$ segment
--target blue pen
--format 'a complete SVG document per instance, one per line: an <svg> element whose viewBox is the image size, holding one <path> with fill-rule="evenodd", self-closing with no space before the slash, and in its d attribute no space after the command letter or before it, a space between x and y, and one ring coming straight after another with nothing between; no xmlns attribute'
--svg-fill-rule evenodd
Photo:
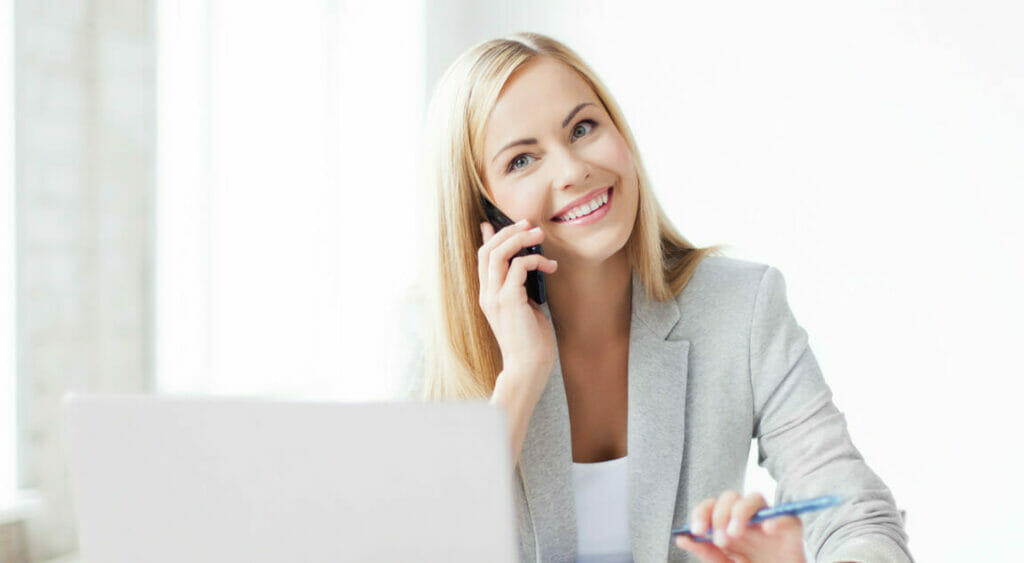
<svg viewBox="0 0 1024 563"><path fill-rule="evenodd" d="M838 496L824 496L811 499L786 503L760 510L750 519L750 524L756 524L771 518L786 515L794 515L828 508L842 503L842 498ZM691 534L689 526L671 530L671 534L688 534L696 541L703 542L711 542L713 530L709 530L704 536L696 536Z"/></svg>

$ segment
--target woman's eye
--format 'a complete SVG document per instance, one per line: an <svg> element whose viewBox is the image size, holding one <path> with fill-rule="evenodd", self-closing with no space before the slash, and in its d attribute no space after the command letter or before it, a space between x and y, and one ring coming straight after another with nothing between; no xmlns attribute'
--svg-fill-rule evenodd
<svg viewBox="0 0 1024 563"><path fill-rule="evenodd" d="M591 120L583 120L574 127L573 134L573 139L577 139L587 134L591 131L596 127L596 123Z"/></svg>
<svg viewBox="0 0 1024 563"><path fill-rule="evenodd" d="M521 154L516 157L511 161L507 171L514 171L520 169L530 163L526 160L534 158L525 154Z"/></svg>

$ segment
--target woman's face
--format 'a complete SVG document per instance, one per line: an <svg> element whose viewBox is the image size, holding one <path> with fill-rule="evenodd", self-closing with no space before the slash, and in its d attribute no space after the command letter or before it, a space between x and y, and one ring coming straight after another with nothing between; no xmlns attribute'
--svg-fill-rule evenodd
<svg viewBox="0 0 1024 563"><path fill-rule="evenodd" d="M559 261L604 261L623 249L635 222L638 204L638 180L633 160L625 142L594 92L571 68L550 58L539 57L515 72L507 82L487 122L484 138L484 179L498 207L514 220L527 219L545 232L544 255Z"/></svg>

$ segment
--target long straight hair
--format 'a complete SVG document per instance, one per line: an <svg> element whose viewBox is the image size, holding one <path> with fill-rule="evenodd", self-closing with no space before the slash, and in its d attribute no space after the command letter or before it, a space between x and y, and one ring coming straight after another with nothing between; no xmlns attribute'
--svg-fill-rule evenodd
<svg viewBox="0 0 1024 563"><path fill-rule="evenodd" d="M636 221L626 245L627 255L647 294L659 301L671 300L685 287L703 256L719 253L719 247L695 248L675 229L655 199L632 134L618 105L596 75L576 53L556 40L536 33L520 33L480 43L460 55L443 75L433 94L427 117L427 180L437 193L433 199L432 240L438 261L429 263L428 322L422 395L426 399L489 398L503 364L497 341L479 305L477 252L483 241L478 225L486 219L478 195L488 193L483 179L482 149L485 125L504 85L514 72L536 57L550 57L570 67L591 87L622 136L633 158L638 177L639 203Z"/></svg>

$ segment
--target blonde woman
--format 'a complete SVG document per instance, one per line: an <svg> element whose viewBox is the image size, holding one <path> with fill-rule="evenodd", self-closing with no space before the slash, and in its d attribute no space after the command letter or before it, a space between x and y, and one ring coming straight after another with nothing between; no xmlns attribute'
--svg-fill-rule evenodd
<svg viewBox="0 0 1024 563"><path fill-rule="evenodd" d="M789 311L782 274L772 267L718 256L715 249L696 248L678 233L658 206L624 116L592 70L566 46L538 34L518 34L478 45L461 55L445 73L433 97L428 120L430 179L436 189L436 256L429 336L418 390L428 399L485 398L507 410L523 560L536 561L804 561L804 543L819 561L909 561L901 518L889 492L853 446L801 329ZM842 494L844 505L801 517L788 516L749 526L749 519L767 503L759 494L740 496L751 438L758 439L762 463L778 481L777 502ZM545 273L547 303L530 301L523 284L533 269ZM518 222L497 232L485 218L480 195ZM697 534L714 529L713 544L670 535L670 530L690 524ZM522 248L542 243L543 254L515 257Z"/></svg>

